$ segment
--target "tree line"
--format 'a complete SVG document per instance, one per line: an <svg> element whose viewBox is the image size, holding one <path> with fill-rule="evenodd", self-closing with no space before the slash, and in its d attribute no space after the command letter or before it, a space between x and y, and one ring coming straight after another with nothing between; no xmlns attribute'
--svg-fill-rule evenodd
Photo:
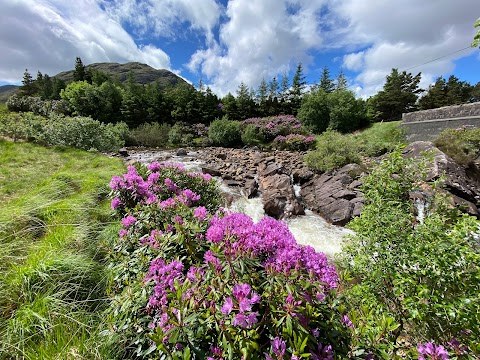
<svg viewBox="0 0 480 360"><path fill-rule="evenodd" d="M19 96L35 96L45 100L65 100L68 115L88 116L106 123L126 122L130 127L136 127L144 123L163 123L172 124L177 122L210 124L215 118L227 117L234 120L289 114L295 115L311 130L319 133L329 128L343 132L349 132L366 126L369 122L399 120L402 113L480 100L480 82L474 86L453 76L446 79L440 77L426 90L419 88L421 73L414 75L394 68L387 77L383 89L365 101L356 97L354 92L348 89L348 82L342 71L333 79L328 68L324 67L318 82L309 86L305 80L302 63L298 64L292 80L286 72L278 79L274 77L268 81L262 79L257 89L251 88L242 81L234 94L230 93L221 98L200 80L196 88L188 83L165 87L158 82L145 85L136 83L131 73L125 84L100 71L91 71L84 66L81 59L77 56L72 82L67 85L60 79L38 72L35 80L26 69L19 92Z"/></svg>

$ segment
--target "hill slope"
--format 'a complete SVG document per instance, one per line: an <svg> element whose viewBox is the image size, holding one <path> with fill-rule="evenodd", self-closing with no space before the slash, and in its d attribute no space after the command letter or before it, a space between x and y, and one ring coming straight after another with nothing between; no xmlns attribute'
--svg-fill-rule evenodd
<svg viewBox="0 0 480 360"><path fill-rule="evenodd" d="M113 80L117 79L122 83L127 81L129 73L132 73L136 83L145 85L157 81L161 84L162 87L173 86L181 84L188 84L185 80L168 70L162 69L155 69L149 65L136 62L130 62L125 64L113 63L96 63L85 66L87 70L103 72L112 77ZM5 85L0 87L0 102L3 103L7 101L7 99L17 91L19 87L15 85ZM62 80L68 83L73 81L73 76L74 70L69 70L53 76Z"/></svg>
<svg viewBox="0 0 480 360"><path fill-rule="evenodd" d="M157 81L159 81L161 85L166 86L170 85L174 86L181 83L187 83L186 81L168 70L162 69L155 69L148 65L136 62L130 62L125 64L113 63L96 63L85 66L87 70L103 72L117 79L121 82L125 82L127 80L129 73L133 74L136 83L143 84L148 84ZM69 70L71 71L62 72L54 76L63 80L67 83L73 81L74 70Z"/></svg>

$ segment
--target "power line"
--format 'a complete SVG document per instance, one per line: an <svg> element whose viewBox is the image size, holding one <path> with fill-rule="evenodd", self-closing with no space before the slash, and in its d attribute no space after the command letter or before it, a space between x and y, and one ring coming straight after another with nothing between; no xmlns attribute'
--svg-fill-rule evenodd
<svg viewBox="0 0 480 360"><path fill-rule="evenodd" d="M466 47L442 56L426 62L424 63L413 66L406 69L400 70L402 73L402 71L406 71L425 65L439 60L450 56L460 52L464 51L468 49L472 49L471 45ZM376 81L371 81L366 83L362 83L364 88L366 84L367 85L378 83L378 80L374 80Z"/></svg>

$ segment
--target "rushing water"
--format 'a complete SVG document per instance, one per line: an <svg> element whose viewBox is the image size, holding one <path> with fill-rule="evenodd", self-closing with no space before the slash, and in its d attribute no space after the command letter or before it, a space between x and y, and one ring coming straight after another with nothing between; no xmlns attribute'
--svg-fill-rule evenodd
<svg viewBox="0 0 480 360"><path fill-rule="evenodd" d="M346 235L354 233L347 229L330 224L321 217L306 209L306 215L292 217L286 220L290 230L295 237L298 243L313 246L315 250L323 252L330 256L341 251L342 240ZM188 152L187 156L177 156L174 152L166 150L147 150L132 152L128 159L144 163L149 163L155 161L161 162L179 163L183 164L187 169L194 171L200 171L202 162L197 159L197 152ZM249 199L242 195L239 190L227 186L219 179L222 191L231 194L234 200L228 208L233 211L245 213L257 222L265 215L260 197ZM295 185L294 188L296 195L299 196L301 186Z"/></svg>

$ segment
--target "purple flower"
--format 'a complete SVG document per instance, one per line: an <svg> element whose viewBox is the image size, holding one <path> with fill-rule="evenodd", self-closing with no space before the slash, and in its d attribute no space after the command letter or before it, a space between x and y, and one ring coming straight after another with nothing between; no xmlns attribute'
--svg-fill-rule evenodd
<svg viewBox="0 0 480 360"><path fill-rule="evenodd" d="M169 198L163 201L158 204L158 207L162 209L171 208L175 207L177 204L174 198Z"/></svg>
<svg viewBox="0 0 480 360"><path fill-rule="evenodd" d="M206 208L202 206L201 207L197 207L194 212L194 216L200 221L202 221L207 217L208 213Z"/></svg>
<svg viewBox="0 0 480 360"><path fill-rule="evenodd" d="M123 201L120 199L116 197L112 199L111 203L111 207L112 209L116 209L120 207L122 204L123 206Z"/></svg>
<svg viewBox="0 0 480 360"><path fill-rule="evenodd" d="M418 345L417 349L419 353L418 359L421 360L431 359L434 360L446 360L450 357L448 357L448 353L442 345L436 345L431 342L427 342L429 343Z"/></svg>
<svg viewBox="0 0 480 360"><path fill-rule="evenodd" d="M350 319L346 313L341 316L341 320L342 324L346 325L347 327L354 328L354 324L353 323Z"/></svg>
<svg viewBox="0 0 480 360"><path fill-rule="evenodd" d="M136 218L130 215L128 215L128 216L122 219L121 222L123 227L126 228L127 228L134 224L137 220Z"/></svg>
<svg viewBox="0 0 480 360"><path fill-rule="evenodd" d="M162 167L160 163L157 162L153 162L147 165L148 168L151 172L155 172L159 170L160 170L161 166Z"/></svg>
<svg viewBox="0 0 480 360"><path fill-rule="evenodd" d="M277 355L279 357L283 357L285 353L286 348L286 344L284 340L279 337L275 337L275 338L272 342L271 340L272 349L273 353Z"/></svg>
<svg viewBox="0 0 480 360"><path fill-rule="evenodd" d="M173 220L173 221L179 225L183 225L184 221L183 220L180 216L176 215Z"/></svg>
<svg viewBox="0 0 480 360"><path fill-rule="evenodd" d="M169 178L166 178L164 181L165 184L168 190L173 191L171 192L176 192L178 188L176 184Z"/></svg>
<svg viewBox="0 0 480 360"><path fill-rule="evenodd" d="M214 256L214 253L210 250L208 250L204 255L204 259L206 264L209 265L209 264L213 266L213 267L217 272L221 272L222 268L222 266L218 258Z"/></svg>
<svg viewBox="0 0 480 360"><path fill-rule="evenodd" d="M119 234L119 236L120 238L124 238L128 233L128 231L124 229L120 229Z"/></svg>
<svg viewBox="0 0 480 360"><path fill-rule="evenodd" d="M226 315L230 314L233 309L234 303L233 305L233 300L231 297L227 297L224 304L223 305L221 309L222 314Z"/></svg>

